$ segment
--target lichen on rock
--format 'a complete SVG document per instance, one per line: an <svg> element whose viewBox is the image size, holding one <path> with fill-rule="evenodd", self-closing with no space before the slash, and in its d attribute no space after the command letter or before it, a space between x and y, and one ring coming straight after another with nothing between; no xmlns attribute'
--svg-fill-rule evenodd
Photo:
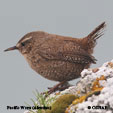
<svg viewBox="0 0 113 113"><path fill-rule="evenodd" d="M112 92L113 86L113 60L110 62L104 63L101 67L95 70L93 69L83 70L81 74L82 77L78 83L75 87L76 92L77 91L79 90L79 94L78 94L75 92L76 95L79 95L79 102L77 103L73 103L77 101L76 99L69 107L70 109L67 108L66 111L66 113L74 113L72 112L79 113L109 113L113 113L113 90ZM80 103L80 101L83 96L84 98Z"/></svg>

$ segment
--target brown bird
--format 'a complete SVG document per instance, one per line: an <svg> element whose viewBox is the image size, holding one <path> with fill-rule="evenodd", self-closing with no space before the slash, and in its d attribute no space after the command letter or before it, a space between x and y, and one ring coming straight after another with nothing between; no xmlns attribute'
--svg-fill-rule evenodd
<svg viewBox="0 0 113 113"><path fill-rule="evenodd" d="M46 32L41 31L31 32L27 34L23 37L20 40L16 45L16 46L6 49L5 51L15 50L19 50L20 52L25 58L31 67L31 68L44 77L50 80L57 81L61 82L60 83L52 88L51 87L50 92L54 91L61 85L67 82L68 81L75 79L79 77L82 70L89 67L91 63L96 63L96 60L94 56L92 56L93 50L96 44L96 40L103 35L103 27L104 29L106 25L104 21L102 24L101 24L96 28L87 36L83 38L74 38L66 36L62 36L54 34L50 34Z"/></svg>

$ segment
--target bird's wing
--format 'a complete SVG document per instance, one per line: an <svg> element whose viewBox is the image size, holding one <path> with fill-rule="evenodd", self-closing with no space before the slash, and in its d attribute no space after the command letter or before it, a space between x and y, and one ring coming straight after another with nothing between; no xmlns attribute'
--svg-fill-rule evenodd
<svg viewBox="0 0 113 113"><path fill-rule="evenodd" d="M58 40L54 39L56 40L52 39L54 40L51 39L50 41L47 41L41 45L37 52L38 52L39 55L44 58L50 60L59 60L75 63L95 63L96 59L91 55L88 54L85 50L81 48L79 44L76 43L69 40Z"/></svg>

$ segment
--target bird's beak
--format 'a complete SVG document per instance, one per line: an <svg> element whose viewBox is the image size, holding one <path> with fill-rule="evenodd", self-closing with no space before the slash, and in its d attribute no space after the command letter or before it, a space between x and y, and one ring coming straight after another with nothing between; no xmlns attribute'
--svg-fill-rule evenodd
<svg viewBox="0 0 113 113"><path fill-rule="evenodd" d="M4 52L13 50L18 49L16 46L14 46L9 48L5 50L4 51Z"/></svg>

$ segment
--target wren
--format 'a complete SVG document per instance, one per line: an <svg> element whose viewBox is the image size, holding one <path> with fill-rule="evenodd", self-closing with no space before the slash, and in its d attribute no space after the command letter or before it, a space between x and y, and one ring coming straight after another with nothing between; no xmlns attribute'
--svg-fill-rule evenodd
<svg viewBox="0 0 113 113"><path fill-rule="evenodd" d="M104 21L102 24L101 24L92 31L88 36L81 38L75 38L66 36L62 36L41 31L37 31L31 32L22 37L16 45L17 46L14 46L5 50L6 51L15 50L19 50L22 55L24 56L31 68L39 74L47 79L55 81L63 82L63 83L80 77L80 74L83 69L85 69L89 68L92 63L96 63L96 60L94 56L92 56L94 48L96 44L96 40L102 36L103 34L103 29L104 29L106 25Z"/></svg>

